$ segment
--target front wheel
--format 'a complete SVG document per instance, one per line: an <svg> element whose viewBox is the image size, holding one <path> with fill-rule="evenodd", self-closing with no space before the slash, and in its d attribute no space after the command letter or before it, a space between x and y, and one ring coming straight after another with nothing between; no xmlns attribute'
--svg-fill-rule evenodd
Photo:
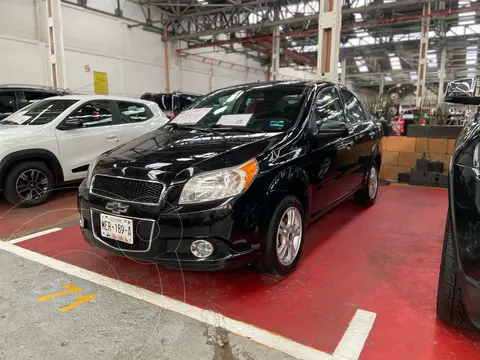
<svg viewBox="0 0 480 360"><path fill-rule="evenodd" d="M364 187L356 192L354 195L354 199L356 203L367 206L372 206L375 202L377 196L378 190L378 171L377 166L374 161L368 172Z"/></svg>
<svg viewBox="0 0 480 360"><path fill-rule="evenodd" d="M303 247L305 235L305 213L301 204L297 198L293 196L286 196L280 203L274 212L270 222L262 253L262 258L256 265L257 269L264 273L275 276L283 277L288 275L295 269L301 254Z"/></svg>
<svg viewBox="0 0 480 360"><path fill-rule="evenodd" d="M17 165L11 169L5 179L4 197L13 205L17 205L20 207L28 207L40 205L48 200L52 192L54 180L53 174L43 162L25 162Z"/></svg>

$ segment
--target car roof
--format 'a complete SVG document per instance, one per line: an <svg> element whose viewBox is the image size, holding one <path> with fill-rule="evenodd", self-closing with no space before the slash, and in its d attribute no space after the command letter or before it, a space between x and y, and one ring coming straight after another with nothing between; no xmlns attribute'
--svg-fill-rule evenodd
<svg viewBox="0 0 480 360"><path fill-rule="evenodd" d="M103 95L92 95L72 94L61 96L56 96L45 99L46 100L75 100L84 101L103 100L124 101L141 103L146 104L156 104L151 101L138 98L126 97L119 96Z"/></svg>

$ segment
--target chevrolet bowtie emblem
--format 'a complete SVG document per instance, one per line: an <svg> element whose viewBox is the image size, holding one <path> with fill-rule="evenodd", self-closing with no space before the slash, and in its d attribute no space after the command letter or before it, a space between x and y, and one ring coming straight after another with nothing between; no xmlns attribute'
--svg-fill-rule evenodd
<svg viewBox="0 0 480 360"><path fill-rule="evenodd" d="M126 213L129 207L129 205L125 205L119 202L108 202L105 208L110 211L116 214L122 214Z"/></svg>

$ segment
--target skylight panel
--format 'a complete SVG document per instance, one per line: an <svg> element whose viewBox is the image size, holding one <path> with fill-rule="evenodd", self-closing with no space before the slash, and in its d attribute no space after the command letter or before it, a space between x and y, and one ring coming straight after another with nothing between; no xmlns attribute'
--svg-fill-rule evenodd
<svg viewBox="0 0 480 360"><path fill-rule="evenodd" d="M466 49L466 65L475 65L477 64L478 52L478 46L474 45L475 46L468 46Z"/></svg>
<svg viewBox="0 0 480 360"><path fill-rule="evenodd" d="M429 50L427 54L427 59L428 67L430 68L434 68L438 67L438 62L436 50Z"/></svg>
<svg viewBox="0 0 480 360"><path fill-rule="evenodd" d="M393 70L401 70L402 68L399 57L394 54L389 54L390 63Z"/></svg>
<svg viewBox="0 0 480 360"><path fill-rule="evenodd" d="M367 72L369 71L365 61L363 57L361 56L357 56L359 57L355 57L355 61L358 68L360 72Z"/></svg>

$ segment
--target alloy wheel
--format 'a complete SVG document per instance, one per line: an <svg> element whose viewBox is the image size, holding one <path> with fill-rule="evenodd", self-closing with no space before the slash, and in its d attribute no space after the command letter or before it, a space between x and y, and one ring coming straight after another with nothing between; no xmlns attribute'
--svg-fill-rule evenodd
<svg viewBox="0 0 480 360"><path fill-rule="evenodd" d="M276 244L277 256L281 264L285 266L288 266L293 263L296 258L299 251L302 239L303 226L302 225L302 217L300 211L295 207L289 207L282 216L278 227Z"/></svg>
<svg viewBox="0 0 480 360"><path fill-rule="evenodd" d="M368 192L370 199L374 199L376 195L378 188L378 174L377 170L375 166L372 166L370 170L368 182Z"/></svg>
<svg viewBox="0 0 480 360"><path fill-rule="evenodd" d="M48 179L45 173L37 169L30 169L21 173L16 182L16 190L18 195L24 200L28 201L37 200L43 197L47 194L48 190Z"/></svg>

